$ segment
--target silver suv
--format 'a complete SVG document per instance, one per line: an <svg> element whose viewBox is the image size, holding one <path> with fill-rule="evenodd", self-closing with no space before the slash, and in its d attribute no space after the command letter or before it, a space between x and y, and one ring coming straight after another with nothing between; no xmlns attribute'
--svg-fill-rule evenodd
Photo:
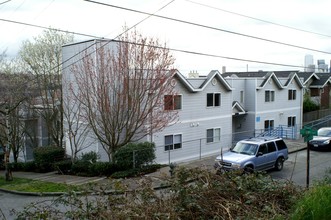
<svg viewBox="0 0 331 220"><path fill-rule="evenodd" d="M240 141L232 148L227 152L217 157L215 161L215 167L218 171L222 170L226 170L243 169L246 171L254 171L268 170L274 168L279 171L283 169L283 165L284 161L288 159L288 149L283 139L282 138L268 137L255 137L253 138L245 139Z"/></svg>

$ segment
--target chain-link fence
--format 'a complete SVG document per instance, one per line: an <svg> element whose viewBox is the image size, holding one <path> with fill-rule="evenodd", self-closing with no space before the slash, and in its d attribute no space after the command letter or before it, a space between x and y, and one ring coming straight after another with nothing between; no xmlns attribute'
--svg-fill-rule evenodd
<svg viewBox="0 0 331 220"><path fill-rule="evenodd" d="M155 153L156 157L154 162L161 164L166 164L168 165L179 162L183 162L195 160L200 160L205 157L210 156L215 156L215 157L223 151L224 152L228 150L233 146L240 140L252 137L261 136L270 136L281 137L285 139L296 139L300 138L300 133L301 125L298 125L290 127L282 125L275 128L269 129L258 129L246 131L223 135L219 137L205 138L196 139L184 141L175 144L161 145L155 146ZM141 155L144 155L144 148L139 150L134 150L130 151L130 157L132 160L132 167L135 168L141 164Z"/></svg>

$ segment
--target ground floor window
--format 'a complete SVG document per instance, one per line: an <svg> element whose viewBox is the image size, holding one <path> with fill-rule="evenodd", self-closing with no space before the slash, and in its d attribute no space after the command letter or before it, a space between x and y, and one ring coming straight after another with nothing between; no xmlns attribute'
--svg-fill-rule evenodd
<svg viewBox="0 0 331 220"><path fill-rule="evenodd" d="M294 116L290 116L292 117L288 117L288 127L294 127L296 123L296 117Z"/></svg>
<svg viewBox="0 0 331 220"><path fill-rule="evenodd" d="M265 120L264 122L264 126L265 130L272 130L274 127L274 120Z"/></svg>
<svg viewBox="0 0 331 220"><path fill-rule="evenodd" d="M165 151L167 151L181 148L182 146L182 136L181 134L177 134L175 135L169 135L165 136Z"/></svg>
<svg viewBox="0 0 331 220"><path fill-rule="evenodd" d="M207 129L207 143L218 142L220 141L220 128L214 128L210 129Z"/></svg>

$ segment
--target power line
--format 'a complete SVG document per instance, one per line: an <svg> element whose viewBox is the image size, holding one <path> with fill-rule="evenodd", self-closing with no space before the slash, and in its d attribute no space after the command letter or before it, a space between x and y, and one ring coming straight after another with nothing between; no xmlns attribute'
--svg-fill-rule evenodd
<svg viewBox="0 0 331 220"><path fill-rule="evenodd" d="M98 37L94 35L86 34L75 32L62 30L60 29L47 27L39 25L32 24L30 23L26 23L24 22L11 20L0 18L0 22L1 21L12 23L28 26L38 28L50 30L55 30L61 32L68 33L76 35L86 36L87 37L98 38Z"/></svg>
<svg viewBox="0 0 331 220"><path fill-rule="evenodd" d="M262 61L239 58L225 56L205 53L186 50L181 49L169 48L167 48L171 51L179 52L184 53L203 56L233 60L240 61L255 63L280 66L288 67L305 68L304 66L300 66L288 64L284 64L271 62ZM43 26L25 23L23 22L14 21L3 19L0 18L1 21L11 22L17 24L30 26L43 29L54 30L61 32L74 34L79 35L92 37L96 39L103 40L107 40L102 37L99 37L91 35L80 33L70 31L66 31L59 29L48 28ZM59 65L62 65L83 52L94 46L97 43L94 43L80 51L64 61ZM106 44L102 45L102 47L107 45L108 43L115 42L122 42L113 39L109 39ZM64 68L64 69L78 62L84 58L81 58ZM116 38L120 36L126 32L126 31L117 36ZM86 56L90 55L94 52L92 52L84 56ZM55 66L54 69L59 67L60 66ZM134 44L131 42L126 42L129 43ZM136 24L141 23L140 21Z"/></svg>
<svg viewBox="0 0 331 220"><path fill-rule="evenodd" d="M202 6L210 8L224 12L247 18L258 21L271 24L273 25L282 27L290 29L311 34L319 35L320 36L327 37L331 38L331 35L329 35L321 33L311 31L297 28L295 27L290 26L281 24L274 22L250 16L223 9L212 6L205 4L200 3L190 0L183 0L185 1Z"/></svg>
<svg viewBox="0 0 331 220"><path fill-rule="evenodd" d="M0 5L10 2L12 0L6 0L8 1L1 2Z"/></svg>
<svg viewBox="0 0 331 220"><path fill-rule="evenodd" d="M125 30L121 33L117 35L114 39L118 38L125 33L134 28L149 18L154 14L160 11L175 1L176 0L171 0L171 1L160 8L155 12L153 14L149 15L135 24L129 28ZM81 53L92 47L96 44L96 42L85 48L67 59L59 64L62 65L70 60ZM82 57L81 59L79 59L73 63L70 65L72 65L83 59ZM113 40L110 40L106 45L111 42ZM105 39L103 38L96 38L99 39ZM93 53L89 53L88 55L92 54ZM102 47L105 46L105 45L102 45ZM64 69L68 67L68 66L64 68ZM54 69L57 68L56 66Z"/></svg>
<svg viewBox="0 0 331 220"><path fill-rule="evenodd" d="M223 32L240 36L254 39L268 42L297 48L307 50L313 51L330 55L331 53L326 51L319 50L291 44L273 40L267 39L260 37L240 33L223 29L206 25L196 23L168 17L159 15L154 15L150 13L137 10L119 6L114 5L95 1L91 0L82 0L84 1L92 3L124 10L147 15L152 15L152 16L164 19L178 22L204 28Z"/></svg>
<svg viewBox="0 0 331 220"><path fill-rule="evenodd" d="M225 56L205 53L186 50L181 49L169 48L167 48L171 51L179 52L184 53L196 55L212 57L226 59L240 61L255 63L280 66L288 67L305 68L304 66L300 66L288 64L285 64L270 62L256 60L252 60L239 58ZM11 20L3 19L0 18L0 21L2 21L14 23L22 25L32 26L33 27L51 30L55 30L61 32L70 33L72 34L86 36L91 37L97 39L104 39L103 37L99 37L92 35L74 32L70 31L66 31L59 29L50 28L38 25L32 24L16 21ZM67 62L74 57L85 51L94 45L96 44L94 42L92 45L84 49L61 63L60 65L62 65ZM137 23L133 26L129 29L131 29L139 24L148 18L152 16L158 16L154 14L147 13L148 17ZM113 42L122 42L111 39L109 40L108 39L106 44L102 45L102 47L107 45L108 43ZM174 1L174 0L170 2L158 10L162 9ZM83 59L81 58L71 64L72 65L76 63L81 60ZM117 36L116 38L117 38L129 30L127 30ZM86 56L92 54L93 52L91 53L86 55ZM131 43L132 45L132 42L128 42L126 43ZM58 66L54 68L58 68L60 66ZM68 66L64 68L66 68L70 66L70 65Z"/></svg>

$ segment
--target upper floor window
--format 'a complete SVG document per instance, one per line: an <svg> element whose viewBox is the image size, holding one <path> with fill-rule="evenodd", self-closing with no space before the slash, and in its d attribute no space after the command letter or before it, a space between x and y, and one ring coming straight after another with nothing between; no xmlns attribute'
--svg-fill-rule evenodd
<svg viewBox="0 0 331 220"><path fill-rule="evenodd" d="M165 146L164 150L167 151L181 148L182 146L182 136L181 134L178 134L174 135L169 135L165 136Z"/></svg>
<svg viewBox="0 0 331 220"><path fill-rule="evenodd" d="M275 91L270 90L266 90L265 93L265 102L271 102L275 101Z"/></svg>
<svg viewBox="0 0 331 220"><path fill-rule="evenodd" d="M243 103L244 101L244 91L240 91L240 103Z"/></svg>
<svg viewBox="0 0 331 220"><path fill-rule="evenodd" d="M221 94L219 93L207 93L207 107L213 107L220 106L221 102Z"/></svg>
<svg viewBox="0 0 331 220"><path fill-rule="evenodd" d="M291 89L289 90L288 91L288 100L296 100L296 90Z"/></svg>
<svg viewBox="0 0 331 220"><path fill-rule="evenodd" d="M207 143L218 142L220 141L220 128L216 128L212 129L207 129Z"/></svg>
<svg viewBox="0 0 331 220"><path fill-rule="evenodd" d="M182 108L182 99L181 95L165 95L164 98L164 109L167 110L178 110Z"/></svg>

